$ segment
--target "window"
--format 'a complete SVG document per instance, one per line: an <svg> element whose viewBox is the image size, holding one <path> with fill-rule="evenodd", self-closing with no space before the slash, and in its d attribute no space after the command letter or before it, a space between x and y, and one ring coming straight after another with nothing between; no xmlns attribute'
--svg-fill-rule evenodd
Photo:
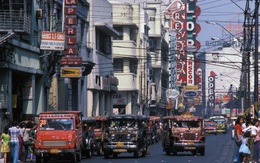
<svg viewBox="0 0 260 163"><path fill-rule="evenodd" d="M96 49L101 52L108 55L111 54L111 50L112 52L111 47L112 45L111 40L111 36L106 35L106 34L99 30L97 30L96 33Z"/></svg>
<svg viewBox="0 0 260 163"><path fill-rule="evenodd" d="M113 65L114 71L116 73L122 73L123 71L123 59L114 59L114 64L113 62L114 67Z"/></svg>
<svg viewBox="0 0 260 163"><path fill-rule="evenodd" d="M136 29L130 29L130 40L134 41L135 42L136 42L138 30Z"/></svg>
<svg viewBox="0 0 260 163"><path fill-rule="evenodd" d="M114 27L114 28L119 34L119 36L112 38L115 40L123 40L123 27Z"/></svg>
<svg viewBox="0 0 260 163"><path fill-rule="evenodd" d="M137 74L137 67L138 63L137 60L130 60L130 72L136 74Z"/></svg>

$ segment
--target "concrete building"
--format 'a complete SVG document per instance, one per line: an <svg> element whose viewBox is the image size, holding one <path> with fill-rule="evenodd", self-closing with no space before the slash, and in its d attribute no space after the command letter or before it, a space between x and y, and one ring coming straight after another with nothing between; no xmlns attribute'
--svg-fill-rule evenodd
<svg viewBox="0 0 260 163"><path fill-rule="evenodd" d="M112 5L106 0L97 1L95 0L88 0L89 6L89 12L88 16L89 24L89 28L87 34L87 41L86 45L90 50L90 56L95 64L95 65L92 71L88 76L87 85L87 94L86 98L87 106L86 108L87 112L87 116L103 115L112 113L112 98L113 94L117 92L118 81L113 72L113 62L114 52L112 47L114 43L112 40L112 37L116 37L120 34L113 28L112 20L113 12Z"/></svg>
<svg viewBox="0 0 260 163"><path fill-rule="evenodd" d="M36 114L42 111L45 106L45 93L42 64L39 57L41 53L39 48L40 40L39 35L41 34L42 26L42 20L41 22L42 15L37 10L41 5L41 1L22 0L18 1L10 0L4 0L0 2L0 130L8 123L13 120L29 119L33 119Z"/></svg>
<svg viewBox="0 0 260 163"><path fill-rule="evenodd" d="M226 109L228 114L230 114L230 107L226 107L222 104L229 101L224 101L218 104L218 100L222 101L224 95L231 95L235 97L240 86L240 81L242 65L242 55L239 50L240 50L241 44L235 40L231 46L231 44L222 46L215 50L209 51L206 52L206 59L205 57L206 65L205 73L206 85L206 93L207 101L209 101L211 95L210 90L214 88L214 98L215 100L214 107L208 104L205 112L207 116L211 116L216 113L226 114ZM214 78L214 82L210 82L210 76ZM223 42L226 43L228 42ZM234 107L235 109L235 104Z"/></svg>
<svg viewBox="0 0 260 163"><path fill-rule="evenodd" d="M113 24L115 29L120 33L119 37L113 39L114 58L114 74L119 80L118 93L113 96L113 105L115 113L137 113L149 115L165 115L166 101L166 90L168 86L168 69L167 71L168 62L167 58L168 52L168 44L165 39L166 31L163 27L162 6L162 1L147 1L135 3L136 2L119 0L117 1L109 1L113 6Z"/></svg>

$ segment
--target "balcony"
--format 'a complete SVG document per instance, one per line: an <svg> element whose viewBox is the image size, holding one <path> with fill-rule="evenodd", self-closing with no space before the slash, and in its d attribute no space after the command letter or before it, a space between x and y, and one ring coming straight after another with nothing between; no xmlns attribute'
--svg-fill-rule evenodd
<svg viewBox="0 0 260 163"><path fill-rule="evenodd" d="M114 74L116 78L117 78L119 83L118 88L119 91L134 91L139 90L137 83L137 78L135 74L131 73L116 73Z"/></svg>
<svg viewBox="0 0 260 163"><path fill-rule="evenodd" d="M0 11L0 32L5 33L9 31L13 31L17 33L30 34L31 24L31 16L29 16L26 12L18 10L14 10L8 11L10 10L3 10L5 11Z"/></svg>
<svg viewBox="0 0 260 163"><path fill-rule="evenodd" d="M134 58L138 57L136 55L136 49L137 49L135 41L129 40L128 41L124 40L113 40L113 45L114 57L117 58Z"/></svg>

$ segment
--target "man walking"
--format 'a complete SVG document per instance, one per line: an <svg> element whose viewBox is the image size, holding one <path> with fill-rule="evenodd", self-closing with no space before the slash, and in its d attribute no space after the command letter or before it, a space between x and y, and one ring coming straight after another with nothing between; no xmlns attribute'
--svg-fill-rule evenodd
<svg viewBox="0 0 260 163"><path fill-rule="evenodd" d="M17 123L13 122L11 127L9 128L10 138L11 136L10 143L10 148L13 161L13 163L18 163L18 152L19 140L18 138L21 134L19 128L17 127Z"/></svg>

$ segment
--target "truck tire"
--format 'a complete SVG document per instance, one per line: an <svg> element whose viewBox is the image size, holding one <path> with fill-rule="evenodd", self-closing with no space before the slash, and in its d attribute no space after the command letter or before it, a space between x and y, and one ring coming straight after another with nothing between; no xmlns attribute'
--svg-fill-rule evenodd
<svg viewBox="0 0 260 163"><path fill-rule="evenodd" d="M77 153L75 152L71 154L71 161L72 163L76 163L77 161Z"/></svg>
<svg viewBox="0 0 260 163"><path fill-rule="evenodd" d="M38 154L36 154L35 158L36 156L36 161L35 159L36 163L41 163L41 156Z"/></svg>
<svg viewBox="0 0 260 163"><path fill-rule="evenodd" d="M105 159L109 159L109 151L104 150L104 157Z"/></svg>
<svg viewBox="0 0 260 163"><path fill-rule="evenodd" d="M98 156L102 155L103 151L102 147L101 142L97 142L97 146L96 144L97 148L97 154Z"/></svg>
<svg viewBox="0 0 260 163"><path fill-rule="evenodd" d="M166 155L170 155L171 151L170 153L170 148L166 148L165 151L166 151Z"/></svg>
<svg viewBox="0 0 260 163"><path fill-rule="evenodd" d="M76 155L76 159L78 163L79 162L81 161L82 153L81 155L81 151L80 148Z"/></svg>
<svg viewBox="0 0 260 163"><path fill-rule="evenodd" d="M205 154L205 147L201 148L199 153L200 153L201 156L204 156Z"/></svg>

